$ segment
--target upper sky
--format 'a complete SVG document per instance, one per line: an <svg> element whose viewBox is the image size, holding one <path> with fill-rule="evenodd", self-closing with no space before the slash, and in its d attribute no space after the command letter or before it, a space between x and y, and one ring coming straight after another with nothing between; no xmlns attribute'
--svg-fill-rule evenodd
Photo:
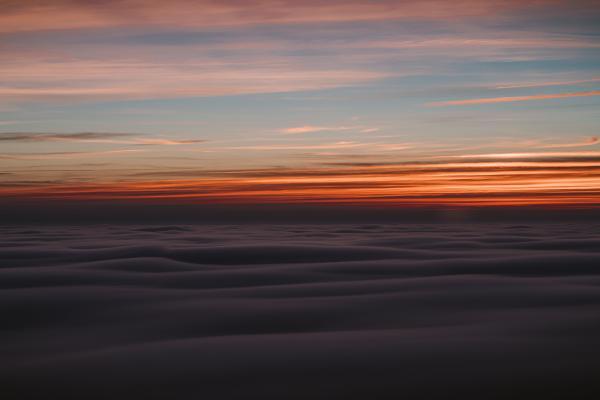
<svg viewBox="0 0 600 400"><path fill-rule="evenodd" d="M600 200L600 1L524 0L330 1L302 0L100 0L0 1L0 194L7 197L57 199L173 199L200 202L306 202L412 204L598 204Z"/></svg>

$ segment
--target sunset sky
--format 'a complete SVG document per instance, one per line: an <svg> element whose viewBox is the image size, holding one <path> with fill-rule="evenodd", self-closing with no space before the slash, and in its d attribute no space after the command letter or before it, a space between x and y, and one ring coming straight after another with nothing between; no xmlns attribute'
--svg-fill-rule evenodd
<svg viewBox="0 0 600 400"><path fill-rule="evenodd" d="M6 199L163 201L205 203L300 203L414 205L550 205L588 206L600 203L600 1L536 0L379 1L247 0L100 0L0 1L0 196Z"/></svg>

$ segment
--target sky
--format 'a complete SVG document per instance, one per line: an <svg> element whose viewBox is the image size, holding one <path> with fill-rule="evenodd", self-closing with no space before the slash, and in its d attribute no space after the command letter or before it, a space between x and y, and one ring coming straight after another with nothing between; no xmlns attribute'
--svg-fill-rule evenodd
<svg viewBox="0 0 600 400"><path fill-rule="evenodd" d="M174 0L0 1L0 195L3 199L54 201L146 201L204 204L373 204L391 206L488 206L543 205L588 207L600 203L600 2L577 0L340 1L267 0L207 1Z"/></svg>

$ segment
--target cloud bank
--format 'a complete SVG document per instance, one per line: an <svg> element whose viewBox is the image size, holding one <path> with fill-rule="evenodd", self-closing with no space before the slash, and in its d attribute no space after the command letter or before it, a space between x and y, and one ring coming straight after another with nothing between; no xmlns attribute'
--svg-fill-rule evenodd
<svg viewBox="0 0 600 400"><path fill-rule="evenodd" d="M446 400L449 392L464 399L583 398L599 389L600 350L598 346L600 301L600 240L596 223L575 224L508 225L412 224L212 226L208 225L0 226L0 294L2 311L0 383L7 398L22 399L41 397L160 399L207 397L213 399L398 399L398 395Z"/></svg>

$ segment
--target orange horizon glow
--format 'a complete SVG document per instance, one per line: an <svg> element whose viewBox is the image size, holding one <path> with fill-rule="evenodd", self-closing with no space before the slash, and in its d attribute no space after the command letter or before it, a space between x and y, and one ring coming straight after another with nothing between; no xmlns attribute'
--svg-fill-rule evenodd
<svg viewBox="0 0 600 400"><path fill-rule="evenodd" d="M391 206L448 205L454 206L585 205L600 204L600 162L580 161L563 162L557 161L503 161L499 162L484 162L336 167L288 170L229 171L230 177L208 176L191 179L172 179L87 183L77 185L67 184L43 184L26 186L3 186L0 193L6 199L28 199L93 201L148 201L225 204L346 204L361 205L378 204Z"/></svg>

